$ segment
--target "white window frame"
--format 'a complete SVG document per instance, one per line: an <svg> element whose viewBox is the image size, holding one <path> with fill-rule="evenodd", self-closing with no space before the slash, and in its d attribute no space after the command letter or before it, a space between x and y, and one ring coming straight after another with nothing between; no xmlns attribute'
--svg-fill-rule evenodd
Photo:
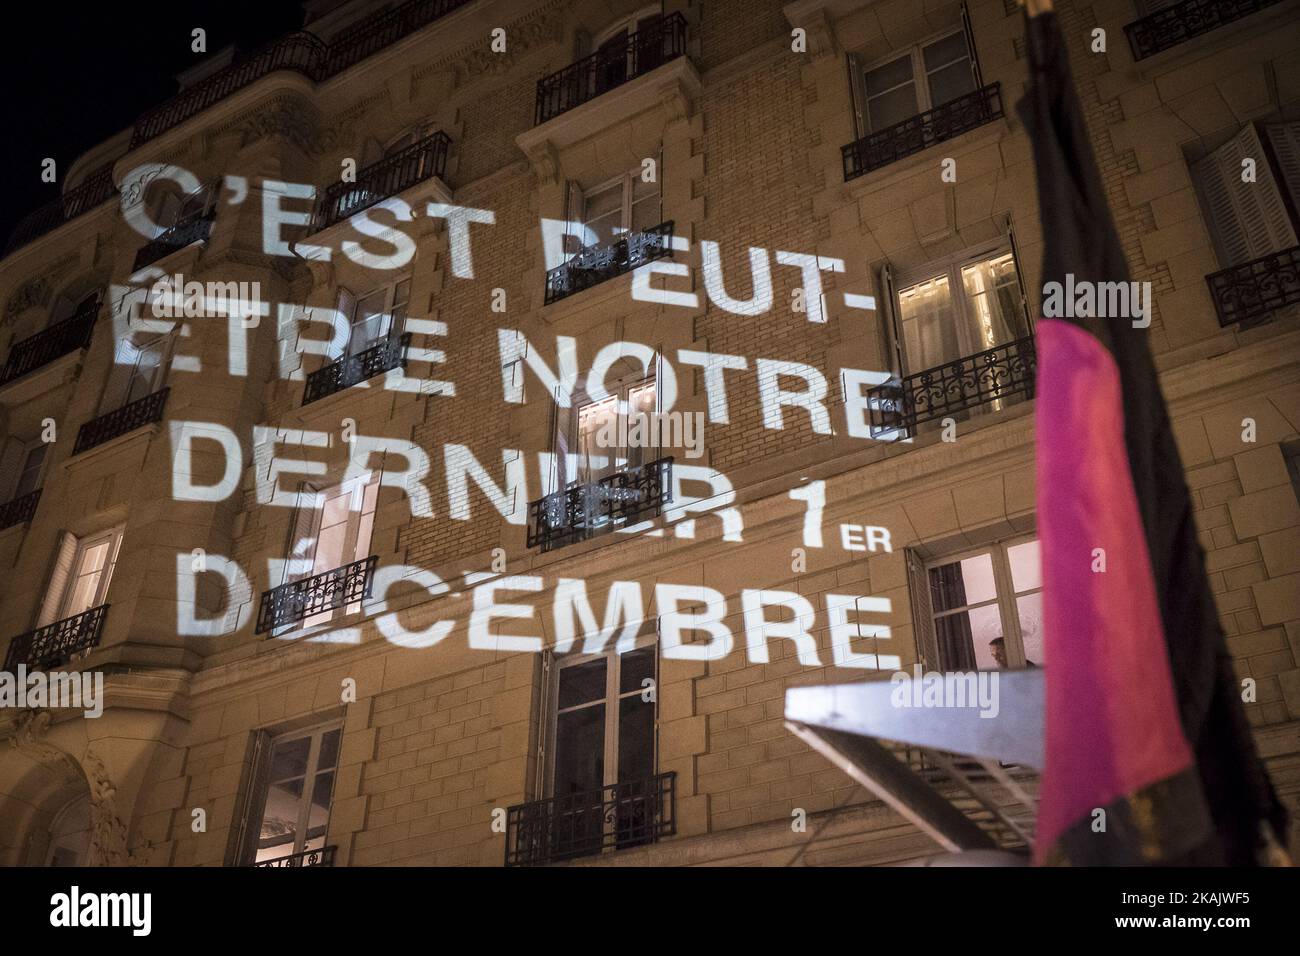
<svg viewBox="0 0 1300 956"><path fill-rule="evenodd" d="M959 563L964 560L990 553L996 594L993 599L940 610L935 609L927 591L925 603L937 641L938 632L937 622L940 618L956 616L972 609L994 605L998 607L1007 659L1007 670L1025 669L1027 665L1017 603L1018 599L1042 591L1041 573L1038 587L1018 592L1014 590L1008 553L1011 548L1037 540L1037 534L1027 534L960 551L924 562L925 586L929 588L929 574L932 569ZM940 667L950 670L951 662L938 661ZM1035 665L1042 666L1044 661L1034 661Z"/></svg>
<svg viewBox="0 0 1300 956"><path fill-rule="evenodd" d="M619 224L611 228L614 239L630 234L633 230L633 206L635 202L636 183L640 181L642 173L640 166L610 178L589 189L580 190L582 209L581 221L585 235L587 230L595 231L591 225L594 220L590 211L590 196L609 190L615 187L621 187L621 202ZM654 183L653 199L642 197L639 202L652 202L657 205L658 211L654 218L658 222L662 221L662 192L656 169L656 179ZM579 250L575 250L569 254L568 258L572 258ZM604 241L603 237L596 245L600 245ZM607 212L602 218L608 217Z"/></svg>
<svg viewBox="0 0 1300 956"><path fill-rule="evenodd" d="M76 539L76 548L66 579L63 583L55 620L61 620L105 604L122 541L124 526L118 526ZM99 570L93 598L87 606L79 611L71 612L71 600L81 577L80 568L88 551L93 547L106 541L109 545L104 566Z"/></svg>
<svg viewBox="0 0 1300 956"><path fill-rule="evenodd" d="M276 746L306 738L310 739L307 763L302 776L303 786L299 800L293 848L289 853L280 853L267 859L278 859L305 851L312 796L316 776L322 771L318 763L324 736L336 729L339 733L339 744L334 766L330 769L334 774L326 812L325 832L321 836L321 847L329 846L329 828L333 807L333 796L338 783L339 763L342 753L342 738L343 722L336 718L310 727L268 735L265 749L261 757L265 765L256 775L254 782L259 790L251 804L257 819L249 819L248 848L249 863L256 863L261 841L261 829L272 784L270 774Z"/></svg>
<svg viewBox="0 0 1300 956"><path fill-rule="evenodd" d="M362 295L353 296L347 289L340 289L340 299L345 298L352 300L346 303L349 332L343 355L332 356L332 360L336 361L346 356L357 355L387 339L394 340L402 334L409 314L412 287L412 274L408 272L387 283L374 287ZM380 294L384 295L382 330L378 336L363 343L357 341L357 334L360 327L358 320L361 303ZM394 312L399 307L403 309L400 322L394 322ZM398 300L398 289L406 284L405 299Z"/></svg>
<svg viewBox="0 0 1300 956"><path fill-rule="evenodd" d="M612 403L619 419L629 420L632 410L632 394L650 387L654 392L654 415L660 415L662 398L656 369L651 375L627 375L614 384L607 383L605 387L608 397L598 401L592 400L584 393L575 396L569 419L568 435L571 452L578 456L577 478L585 482L595 481L632 462L640 464L654 459L656 449L618 447L598 450L607 454L595 457L606 457L610 460L602 466L592 467L582 444L582 419L585 412Z"/></svg>
<svg viewBox="0 0 1300 956"><path fill-rule="evenodd" d="M616 651L616 635L611 637L609 646L599 653L584 654L579 651L553 657L547 700L547 721L545 751L548 756L545 778L547 796L557 796L555 790L557 766L556 755L558 727L561 712L558 703L561 674L567 668L606 659L606 689L603 697L564 709L566 713L602 704L605 708L603 786L618 784L619 704L622 699L642 695L646 688L640 687L628 692L619 692L623 655ZM657 689L660 669L660 653L658 633L639 634L628 653L653 646L655 660L653 678L656 691L651 705L654 709L651 747L653 760L652 774L658 773L658 728L659 710ZM654 623L657 632L657 619Z"/></svg>
<svg viewBox="0 0 1300 956"><path fill-rule="evenodd" d="M49 455L49 445L39 437L24 444L19 463L7 501L11 501L36 491L42 487L42 481ZM40 459L34 470L34 482L28 490L20 493L24 478L31 469L30 462L33 455L40 452Z"/></svg>
<svg viewBox="0 0 1300 956"><path fill-rule="evenodd" d="M924 48L955 35L962 36L966 51L966 62L973 64L975 60L975 53L972 49L964 27L960 24L954 27L945 28L909 46L893 50L886 55L863 66L861 70L862 77L861 81L864 99L862 109L868 132L876 132L888 126L877 127L872 121L870 111L870 98L866 94L866 74L909 56L912 69L912 84L916 94L917 110L914 116L919 115L939 105L932 102L932 93L928 79L930 74L958 62L954 60L932 71L927 71L924 59ZM900 84L883 92L889 92L906 84Z"/></svg>

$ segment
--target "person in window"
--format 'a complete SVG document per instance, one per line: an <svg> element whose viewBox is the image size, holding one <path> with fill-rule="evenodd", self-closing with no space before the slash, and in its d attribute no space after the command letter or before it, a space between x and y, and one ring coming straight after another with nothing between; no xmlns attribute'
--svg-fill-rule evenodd
<svg viewBox="0 0 1300 956"><path fill-rule="evenodd" d="M989 645L990 650L998 667L1005 670L1008 666L1005 642L1004 638L999 637L992 640ZM1034 668L1038 666L1036 663L1027 659L1026 664L1026 668Z"/></svg>

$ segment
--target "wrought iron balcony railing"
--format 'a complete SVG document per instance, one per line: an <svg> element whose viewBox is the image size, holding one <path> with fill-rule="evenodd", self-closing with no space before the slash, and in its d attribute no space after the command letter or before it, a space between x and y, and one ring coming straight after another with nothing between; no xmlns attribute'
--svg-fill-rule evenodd
<svg viewBox="0 0 1300 956"><path fill-rule="evenodd" d="M378 559L377 554L367 558L300 580L290 582L264 592L260 603L256 633L265 633L284 626L297 623L319 613L326 612L369 598L372 593L374 572Z"/></svg>
<svg viewBox="0 0 1300 956"><path fill-rule="evenodd" d="M506 866L538 865L647 844L676 833L674 771L638 780L617 783L594 790L557 796L507 808Z"/></svg>
<svg viewBox="0 0 1300 956"><path fill-rule="evenodd" d="M999 83L995 82L895 124L873 132L842 148L844 179L848 181L890 164L1002 117L1003 111Z"/></svg>
<svg viewBox="0 0 1300 956"><path fill-rule="evenodd" d="M571 482L565 489L529 503L528 548L539 546L545 552L583 540L616 523L632 523L654 516L672 500L672 457L664 457L640 466L624 468L594 482Z"/></svg>
<svg viewBox="0 0 1300 956"><path fill-rule="evenodd" d="M80 614L54 622L13 638L6 653L4 669L12 674L21 663L29 670L46 670L68 662L78 653L99 644L109 604L105 604L90 609Z"/></svg>
<svg viewBox="0 0 1300 956"><path fill-rule="evenodd" d="M100 304L97 300L79 310L76 314L16 343L11 349L0 375L0 387L18 379L66 354L88 347L98 314Z"/></svg>
<svg viewBox="0 0 1300 956"><path fill-rule="evenodd" d="M132 272L137 271L157 261L172 252L198 241L208 240L215 215L215 204L202 213L186 218L166 230L145 244L137 251Z"/></svg>
<svg viewBox="0 0 1300 956"><path fill-rule="evenodd" d="M1281 0L1183 0L1183 2L1164 8L1124 26L1135 60L1141 60L1281 2Z"/></svg>
<svg viewBox="0 0 1300 956"><path fill-rule="evenodd" d="M41 495L41 488L27 494L0 505L0 530L2 530L30 521L34 514Z"/></svg>
<svg viewBox="0 0 1300 956"><path fill-rule="evenodd" d="M678 11L663 18L655 24L626 35L626 42L606 45L596 52L539 81L537 85L535 124L539 125L651 71L669 61L683 55L686 50L686 20Z"/></svg>
<svg viewBox="0 0 1300 956"><path fill-rule="evenodd" d="M306 405L351 387L393 369L406 367L407 355L412 337L412 333L405 333L396 339L387 338L376 345L357 354L344 357L307 376L302 403Z"/></svg>
<svg viewBox="0 0 1300 956"><path fill-rule="evenodd" d="M363 20L339 34L328 44L309 32L301 31L290 34L240 59L208 78L186 88L164 103L141 116L134 125L130 147L134 149L263 77L279 70L294 71L318 83L336 74L471 1L467 0L412 0Z"/></svg>
<svg viewBox="0 0 1300 956"><path fill-rule="evenodd" d="M316 216L316 229L326 228L432 177L444 175L450 143L446 133L438 132L358 171L355 182L334 183L324 191Z"/></svg>
<svg viewBox="0 0 1300 956"><path fill-rule="evenodd" d="M333 867L337 850L337 846L327 846L317 849L304 851L251 864L256 868L295 868L324 866Z"/></svg>
<svg viewBox="0 0 1300 956"><path fill-rule="evenodd" d="M1017 396L1033 398L1036 357L1032 335L958 360L876 386L868 391L870 427L873 438L893 433L895 438L909 437L920 424L997 402L1007 401Z"/></svg>
<svg viewBox="0 0 1300 956"><path fill-rule="evenodd" d="M543 304L548 305L630 271L653 260L669 256L672 250L673 222L668 221L649 229L621 236L612 243L584 248L563 264L547 272Z"/></svg>
<svg viewBox="0 0 1300 956"><path fill-rule="evenodd" d="M11 232L6 245L5 254L12 252L69 221L97 207L116 194L112 176L112 165L108 164L88 174L80 184L24 217Z"/></svg>
<svg viewBox="0 0 1300 956"><path fill-rule="evenodd" d="M165 387L144 397L98 417L81 425L72 453L76 455L130 432L143 425L161 421L170 387Z"/></svg>
<svg viewBox="0 0 1300 956"><path fill-rule="evenodd" d="M1277 309L1300 302L1300 246L1295 246L1206 276L1209 288L1221 326L1258 319Z"/></svg>

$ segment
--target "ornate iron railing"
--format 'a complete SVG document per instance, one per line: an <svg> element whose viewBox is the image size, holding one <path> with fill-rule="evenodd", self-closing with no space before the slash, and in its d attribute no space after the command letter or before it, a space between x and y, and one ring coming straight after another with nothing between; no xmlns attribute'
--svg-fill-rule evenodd
<svg viewBox="0 0 1300 956"><path fill-rule="evenodd" d="M528 548L539 546L545 552L583 540L616 523L632 523L653 516L672 500L672 457L664 457L640 466L624 468L594 482L571 482L566 488L529 503Z"/></svg>
<svg viewBox="0 0 1300 956"><path fill-rule="evenodd" d="M328 227L432 177L444 175L450 143L446 133L438 132L358 171L355 182L335 183L325 189L316 216L316 229Z"/></svg>
<svg viewBox="0 0 1300 956"><path fill-rule="evenodd" d="M11 348L3 369L0 373L0 387L20 378L66 354L85 348L89 345L99 310L100 301L96 300L70 317L18 342Z"/></svg>
<svg viewBox="0 0 1300 956"><path fill-rule="evenodd" d="M329 611L369 598L372 594L374 571L379 556L373 555L359 561L265 591L262 595L256 629L258 635L300 621L319 613Z"/></svg>
<svg viewBox="0 0 1300 956"><path fill-rule="evenodd" d="M1300 302L1300 245L1274 253L1210 274L1206 278L1221 326L1258 319L1277 309Z"/></svg>
<svg viewBox="0 0 1300 956"><path fill-rule="evenodd" d="M1135 60L1140 60L1178 45L1185 41L1209 32L1276 4L1282 0L1186 0L1165 8L1124 26Z"/></svg>
<svg viewBox="0 0 1300 956"><path fill-rule="evenodd" d="M5 248L6 255L103 203L117 193L112 177L112 164L107 164L90 173L75 187L24 217L11 232Z"/></svg>
<svg viewBox="0 0 1300 956"><path fill-rule="evenodd" d="M41 495L39 488L27 494L0 505L0 531L31 520L34 514Z"/></svg>
<svg viewBox="0 0 1300 956"><path fill-rule="evenodd" d="M141 116L135 123L130 144L131 150L154 138L261 78L279 70L291 70L318 82L327 79L473 0L412 0L395 8L365 19L337 36L328 44L306 30L292 33L242 58L204 80L189 86L164 103Z"/></svg>
<svg viewBox="0 0 1300 956"><path fill-rule="evenodd" d="M848 181L914 154L1002 117L1003 111L999 83L996 82L880 130L872 132L842 148L844 179Z"/></svg>
<svg viewBox="0 0 1300 956"><path fill-rule="evenodd" d="M348 356L330 364L307 376L302 403L306 405L396 368L405 368L412 335L404 332L398 339L385 339L378 344L357 354Z"/></svg>
<svg viewBox="0 0 1300 956"><path fill-rule="evenodd" d="M77 653L99 644L109 604L103 604L76 615L27 632L12 639L6 653L4 669L12 674L20 662L30 670L45 670L66 663Z"/></svg>
<svg viewBox="0 0 1300 956"><path fill-rule="evenodd" d="M133 272L153 263L167 255L194 242L209 239L215 214L215 205L199 214L188 217L172 226L138 249L134 262Z"/></svg>
<svg viewBox="0 0 1300 956"><path fill-rule="evenodd" d="M295 868L324 866L333 867L337 850L337 846L327 846L317 849L303 851L251 864L255 868Z"/></svg>
<svg viewBox="0 0 1300 956"><path fill-rule="evenodd" d="M1017 396L1033 397L1036 356L1032 335L992 348L958 360L876 386L868 391L870 426L872 437L894 433L893 438L909 437L919 424Z"/></svg>
<svg viewBox="0 0 1300 956"><path fill-rule="evenodd" d="M98 417L82 425L78 433L73 451L75 455L125 434L146 424L161 421L170 387L165 387L144 397Z"/></svg>
<svg viewBox="0 0 1300 956"><path fill-rule="evenodd" d="M642 779L609 785L595 790L561 795L508 807L505 860L507 866L539 865L647 844L676 833L675 802L675 771Z"/></svg>
<svg viewBox="0 0 1300 956"><path fill-rule="evenodd" d="M539 81L537 85L535 123L539 125L638 77L686 53L686 21L681 12L663 17L658 23L627 35L625 43L608 45L590 55Z"/></svg>
<svg viewBox="0 0 1300 956"><path fill-rule="evenodd" d="M630 271L653 260L669 256L672 250L673 222L668 221L643 231L624 235L612 243L584 248L563 264L547 272L543 304L548 305Z"/></svg>

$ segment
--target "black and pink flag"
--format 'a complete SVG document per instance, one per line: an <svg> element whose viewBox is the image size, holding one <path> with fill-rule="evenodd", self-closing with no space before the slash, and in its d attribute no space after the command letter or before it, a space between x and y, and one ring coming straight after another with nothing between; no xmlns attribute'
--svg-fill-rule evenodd
<svg viewBox="0 0 1300 956"><path fill-rule="evenodd" d="M1084 865L1185 864L1254 865L1284 826L1284 814L1257 757L1209 587L1182 468L1148 345L1140 289L1133 286L1097 170L1056 15L1049 12L1026 18L1032 77L1019 110L1032 138L1044 236L1044 316L1037 324L1037 517L1043 568L1046 704L1045 759L1035 853L1037 863Z"/></svg>

